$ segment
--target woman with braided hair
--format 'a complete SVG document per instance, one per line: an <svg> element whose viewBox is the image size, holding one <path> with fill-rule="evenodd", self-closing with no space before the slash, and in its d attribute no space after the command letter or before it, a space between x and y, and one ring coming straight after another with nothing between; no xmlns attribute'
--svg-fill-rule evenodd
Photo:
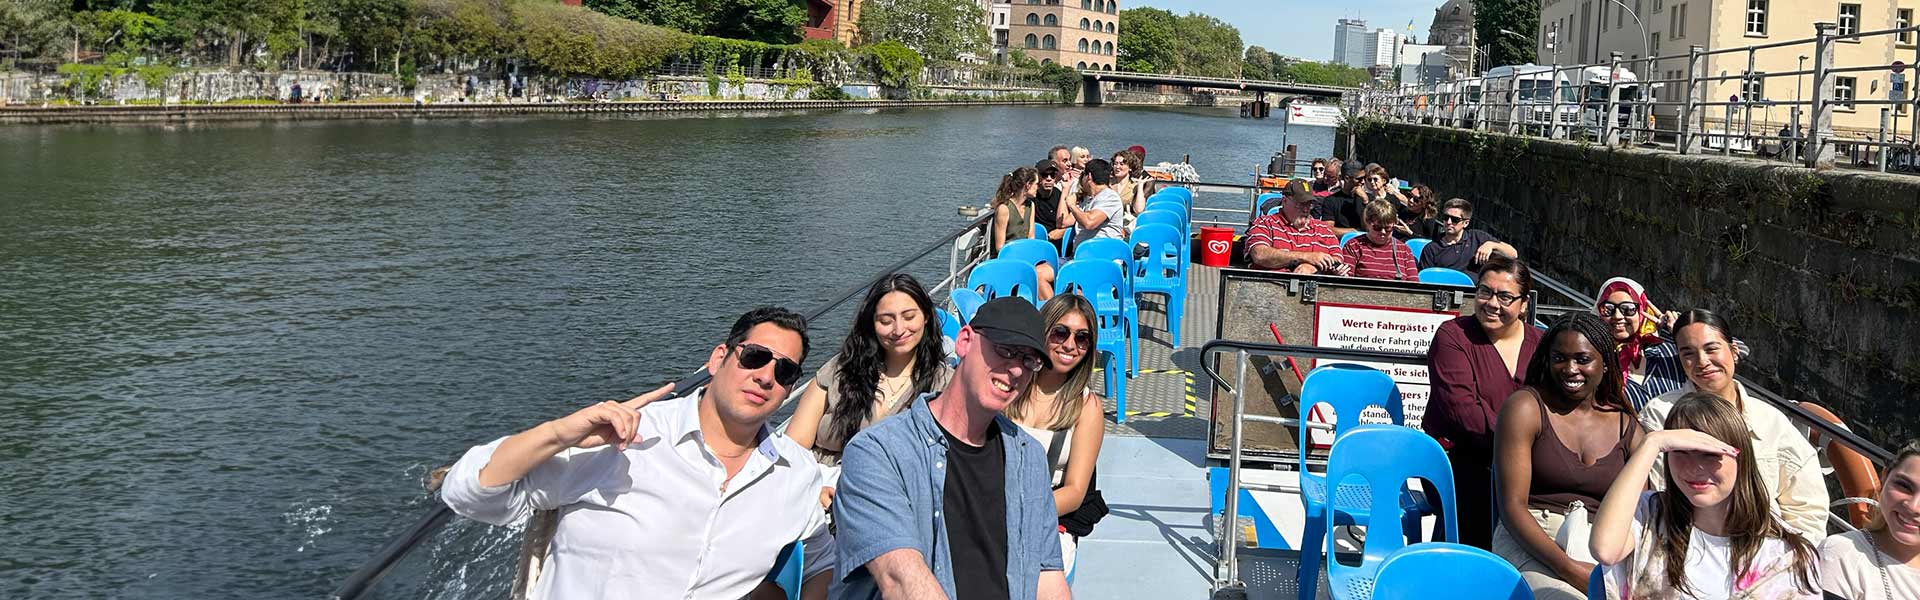
<svg viewBox="0 0 1920 600"><path fill-rule="evenodd" d="M1594 564L1585 546L1590 512L1597 508L1643 433L1623 390L1620 361L1607 324L1593 314L1573 313L1558 320L1541 338L1542 348L1534 354L1527 368L1527 385L1510 396L1501 408L1496 433L1497 523L1491 549L1519 569L1537 599L1579 600Z"/></svg>

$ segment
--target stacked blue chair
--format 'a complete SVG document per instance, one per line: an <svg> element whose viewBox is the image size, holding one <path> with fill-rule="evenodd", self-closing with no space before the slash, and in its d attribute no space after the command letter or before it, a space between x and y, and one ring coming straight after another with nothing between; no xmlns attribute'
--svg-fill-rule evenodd
<svg viewBox="0 0 1920 600"><path fill-rule="evenodd" d="M1077 258L1063 265L1056 281L1056 294L1077 293L1086 298L1094 307L1098 340L1095 350L1105 355L1104 373L1106 392L1116 403L1116 422L1124 422L1126 418L1126 389L1128 373L1131 368L1127 333L1135 329L1125 312L1123 299L1131 295L1120 265L1109 260Z"/></svg>
<svg viewBox="0 0 1920 600"><path fill-rule="evenodd" d="M1440 267L1430 267L1418 271L1418 281L1425 283L1433 283L1471 287L1477 285L1472 277L1465 273L1457 270Z"/></svg>
<svg viewBox="0 0 1920 600"><path fill-rule="evenodd" d="M1405 242L1408 246L1412 254L1417 258L1430 240L1425 238L1410 239Z"/></svg>
<svg viewBox="0 0 1920 600"><path fill-rule="evenodd" d="M1057 269L1060 261L1060 257L1056 248L1051 244L1043 239L1022 239L1010 241L1003 245L997 258L999 260L1013 260L1035 265L1043 263Z"/></svg>
<svg viewBox="0 0 1920 600"><path fill-rule="evenodd" d="M1009 296L1020 297L1037 306L1037 274L1032 264L1010 259L996 259L983 262L973 268L967 280L967 288L977 290L988 299Z"/></svg>
<svg viewBox="0 0 1920 600"><path fill-rule="evenodd" d="M1373 584L1372 600L1533 600L1534 596L1530 587L1515 568L1504 559L1488 551L1460 544L1444 543L1426 543L1413 545L1395 552L1385 559Z"/></svg>
<svg viewBox="0 0 1920 600"><path fill-rule="evenodd" d="M1334 414L1333 444L1338 445L1343 436L1361 426L1360 417L1369 406L1379 406L1387 412L1392 423L1398 424L1404 421L1402 398L1396 383L1385 373L1369 367L1351 364L1330 364L1313 369L1302 383L1299 404L1303 426L1299 427L1297 438L1300 497L1306 517L1300 549L1317 548L1330 530L1326 516L1335 512L1360 520L1366 519L1374 508L1365 484L1341 485L1329 494L1329 477L1310 472L1307 465L1311 429L1303 425L1315 405L1328 404ZM1302 552L1299 564L1298 579L1303 587L1302 598L1312 598L1311 590L1317 583L1321 557L1316 552ZM1390 506L1400 508L1404 503L1397 501Z"/></svg>
<svg viewBox="0 0 1920 600"><path fill-rule="evenodd" d="M1340 245L1343 247L1351 239L1365 234L1359 231L1353 231L1342 235L1339 239Z"/></svg>
<svg viewBox="0 0 1920 600"><path fill-rule="evenodd" d="M1190 248L1186 237L1174 228L1164 224L1139 225L1133 232L1131 239L1136 245L1147 245L1147 255L1134 265L1132 281L1134 296L1153 293L1164 294L1168 297L1165 306L1172 346L1177 349L1180 345L1180 328L1184 312L1184 300L1186 293L1185 266L1189 261ZM1138 336L1136 336L1134 351L1138 355Z"/></svg>
<svg viewBox="0 0 1920 600"><path fill-rule="evenodd" d="M1190 205L1193 198L1193 191L1189 188L1181 186L1166 186L1155 192L1155 195L1164 194L1171 194L1177 196Z"/></svg>
<svg viewBox="0 0 1920 600"><path fill-rule="evenodd" d="M1327 481L1330 486L1342 486L1353 480L1365 481L1373 509L1365 520L1367 535L1359 566L1347 566L1332 558L1336 546L1334 536L1326 536L1324 548L1330 597L1339 600L1371 599L1378 573L1389 555L1406 546L1406 538L1418 535L1417 520L1400 509L1400 500L1408 495L1408 479L1423 479L1442 501L1439 518L1446 542L1457 542L1457 517L1453 474L1443 450L1435 440L1421 431L1398 425L1361 425L1339 437L1334 443L1328 462ZM1322 521L1329 531L1338 521L1344 506L1334 506ZM1307 581L1318 581L1315 577L1302 579L1302 599L1312 598ZM1414 523L1414 530L1408 530L1408 523Z"/></svg>
<svg viewBox="0 0 1920 600"><path fill-rule="evenodd" d="M782 588L786 600L798 600L803 583L804 569L804 541L795 541L784 547L777 557L775 564L767 579Z"/></svg>
<svg viewBox="0 0 1920 600"><path fill-rule="evenodd" d="M950 292L950 297L958 317L959 322L963 324L969 322L977 309L986 302L987 298L975 290L966 288L956 288Z"/></svg>
<svg viewBox="0 0 1920 600"><path fill-rule="evenodd" d="M943 344L943 350L949 366L958 366L958 359L954 350L956 345L957 333L965 325L953 311L942 309L937 309Z"/></svg>
<svg viewBox="0 0 1920 600"><path fill-rule="evenodd" d="M1587 586L1586 593L1588 600L1607 600L1605 574L1605 567L1597 565L1592 571Z"/></svg>
<svg viewBox="0 0 1920 600"><path fill-rule="evenodd" d="M1091 240L1082 244L1075 257L1075 261L1086 259L1111 261L1121 268L1122 290L1120 295L1123 313L1128 326L1125 330L1127 345L1124 347L1137 349L1138 305L1132 290L1132 274L1134 270L1133 246L1128 241L1106 238ZM1127 362L1127 377L1135 375L1135 361L1131 355Z"/></svg>
<svg viewBox="0 0 1920 600"><path fill-rule="evenodd" d="M1135 219L1135 228L1152 224L1164 224L1172 226L1181 232L1183 236L1187 234L1188 221L1183 214L1163 209L1156 209L1143 212Z"/></svg>
<svg viewBox="0 0 1920 600"><path fill-rule="evenodd" d="M1155 212L1171 212L1178 216L1180 225L1179 229L1184 233L1191 234L1192 230L1191 225L1190 211L1185 207L1176 203L1168 201L1149 202L1143 214ZM1139 224L1136 216L1136 226Z"/></svg>

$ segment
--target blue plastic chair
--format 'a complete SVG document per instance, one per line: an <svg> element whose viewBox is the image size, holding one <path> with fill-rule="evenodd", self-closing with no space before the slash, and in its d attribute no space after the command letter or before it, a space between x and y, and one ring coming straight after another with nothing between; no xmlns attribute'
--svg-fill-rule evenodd
<svg viewBox="0 0 1920 600"><path fill-rule="evenodd" d="M1136 366L1133 357L1138 355L1138 305L1132 290L1132 274L1135 270L1134 249L1131 242L1111 238L1091 240L1081 245L1074 259L1101 259L1113 262L1121 267L1124 289L1121 296L1124 314L1128 326L1125 331L1128 347L1134 350L1128 361L1127 377L1134 377Z"/></svg>
<svg viewBox="0 0 1920 600"><path fill-rule="evenodd" d="M1337 445L1342 436L1360 426L1360 416L1369 406L1379 406L1387 412L1393 424L1404 423L1403 397L1390 375L1369 367L1352 364L1330 364L1313 369L1302 382L1299 405L1303 422L1316 404L1328 404L1333 413L1333 443ZM1338 486L1330 502L1327 476L1310 472L1307 464L1311 427L1297 427L1296 447L1300 449L1297 465L1301 500L1305 518L1300 548L1318 548L1332 527L1324 524L1331 508L1357 521L1366 519L1372 511L1371 498L1364 483ZM1303 584L1302 598L1311 598L1309 579L1317 581L1320 558L1315 552L1302 552L1297 578ZM1404 500L1393 505L1404 509L1409 502Z"/></svg>
<svg viewBox="0 0 1920 600"><path fill-rule="evenodd" d="M937 309L943 344L943 351L949 366L957 366L959 361L954 351L958 331L963 327L963 323L953 311L942 309Z"/></svg>
<svg viewBox="0 0 1920 600"><path fill-rule="evenodd" d="M1426 245L1431 241L1425 238L1413 238L1405 242L1408 246L1413 256L1417 259Z"/></svg>
<svg viewBox="0 0 1920 600"><path fill-rule="evenodd" d="M767 580L781 587L787 600L798 600L803 583L804 567L804 541L798 540L784 547L776 558L776 562Z"/></svg>
<svg viewBox="0 0 1920 600"><path fill-rule="evenodd" d="M1124 422L1126 418L1127 381L1132 367L1127 333L1135 328L1126 315L1122 299L1130 297L1129 287L1120 265L1108 260L1096 258L1076 258L1062 266L1056 281L1056 294L1080 294L1093 305L1096 317L1097 341L1095 350L1105 355L1104 374L1107 395L1113 398L1116 404L1116 422Z"/></svg>
<svg viewBox="0 0 1920 600"><path fill-rule="evenodd" d="M1164 224L1137 225L1130 239L1137 245L1147 245L1147 255L1136 263L1132 277L1133 293L1136 299L1143 294L1164 294L1168 297L1165 306L1172 346L1180 348L1180 329L1184 311L1184 298L1186 294L1185 266L1189 261L1189 245L1185 236L1175 228ZM1134 352L1138 354L1136 336Z"/></svg>
<svg viewBox="0 0 1920 600"><path fill-rule="evenodd" d="M1048 231L1044 225L1037 223L1033 223L1033 233L1032 238L1043 241L1047 240Z"/></svg>
<svg viewBox="0 0 1920 600"><path fill-rule="evenodd" d="M972 317L979 307L988 299L976 290L965 288L955 288L950 293L950 297L957 315L959 323L964 324L970 322Z"/></svg>
<svg viewBox="0 0 1920 600"><path fill-rule="evenodd" d="M1466 273L1452 269L1440 267L1429 267L1419 271L1418 280L1423 283L1432 283L1471 287L1476 285L1475 280Z"/></svg>
<svg viewBox="0 0 1920 600"><path fill-rule="evenodd" d="M1191 208L1192 199L1190 195L1185 195L1169 191L1161 191L1149 196L1147 200L1149 203L1158 202L1170 202L1177 203L1185 207Z"/></svg>
<svg viewBox="0 0 1920 600"><path fill-rule="evenodd" d="M967 288L980 291L981 295L990 300L997 297L1010 296L1023 298L1037 307L1039 303L1037 299L1037 274L1032 264L1016 260L1011 260L1002 258L986 261L974 267L968 277Z"/></svg>
<svg viewBox="0 0 1920 600"><path fill-rule="evenodd" d="M1515 568L1504 559L1488 551L1460 544L1442 543L1425 543L1406 547L1387 557L1373 583L1372 600L1533 600L1534 596L1530 587Z"/></svg>
<svg viewBox="0 0 1920 600"><path fill-rule="evenodd" d="M1365 480L1373 509L1365 520L1367 534L1360 566L1347 566L1333 558L1335 536L1327 536L1323 548L1328 558L1326 566L1330 597L1336 600L1360 600L1371 598L1378 573L1388 556L1406 545L1406 538L1419 532L1407 530L1408 515L1398 509L1400 499L1409 495L1407 481L1413 478L1424 479L1441 500L1440 521L1446 542L1456 542L1458 528L1453 474L1444 452L1435 440L1421 431L1398 425L1361 425L1339 437L1334 443L1328 462L1327 482L1336 487L1349 482L1349 478ZM1322 520L1330 531L1339 520L1341 507L1336 505ZM1312 598L1308 582L1318 579L1302 578L1302 598Z"/></svg>
<svg viewBox="0 0 1920 600"><path fill-rule="evenodd" d="M1162 200L1164 201L1150 202L1142 213L1157 211L1167 212L1171 212L1179 216L1184 231L1191 232L1191 221L1190 217L1191 213L1186 207L1179 204Z"/></svg>
<svg viewBox="0 0 1920 600"><path fill-rule="evenodd" d="M1152 224L1164 224L1172 226L1184 236L1190 232L1189 223L1184 215L1172 211L1156 209L1143 212L1135 219L1135 228Z"/></svg>
<svg viewBox="0 0 1920 600"><path fill-rule="evenodd" d="M1275 192L1271 192L1258 195L1253 202L1249 211L1259 211L1259 208L1271 200L1278 200L1284 198L1284 194ZM1276 202L1269 209L1261 213L1261 216L1277 213L1280 209L1281 204Z"/></svg>
<svg viewBox="0 0 1920 600"><path fill-rule="evenodd" d="M1008 242L1003 245L997 258L1003 260L1014 260L1036 265L1044 262L1057 270L1060 261L1060 257L1056 248L1050 243L1043 239L1022 239Z"/></svg>
<svg viewBox="0 0 1920 600"><path fill-rule="evenodd" d="M1163 193L1176 195L1182 198L1186 202L1191 203L1193 196L1193 191L1189 188L1182 186L1166 186L1155 192L1155 196Z"/></svg>
<svg viewBox="0 0 1920 600"><path fill-rule="evenodd" d="M1605 574L1605 567L1596 565L1591 574L1587 586L1586 593L1588 600L1607 600Z"/></svg>
<svg viewBox="0 0 1920 600"><path fill-rule="evenodd" d="M1359 231L1355 231L1342 234L1339 240L1341 246L1344 247L1346 243L1354 238L1355 238L1365 234Z"/></svg>

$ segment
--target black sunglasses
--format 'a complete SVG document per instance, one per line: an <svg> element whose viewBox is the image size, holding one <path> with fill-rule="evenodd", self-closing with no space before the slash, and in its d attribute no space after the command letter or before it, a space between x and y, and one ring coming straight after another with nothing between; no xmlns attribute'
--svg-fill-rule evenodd
<svg viewBox="0 0 1920 600"><path fill-rule="evenodd" d="M1039 354L1029 349L993 343L987 340L993 351L1002 361L1018 361L1029 373L1038 371L1045 365L1043 357Z"/></svg>
<svg viewBox="0 0 1920 600"><path fill-rule="evenodd" d="M790 387L797 383L802 373L800 364L788 358L777 358L774 352L762 346L742 343L736 349L736 363L740 368L751 371L765 367L770 361L775 364L774 375L775 382L784 387Z"/></svg>
<svg viewBox="0 0 1920 600"><path fill-rule="evenodd" d="M1086 329L1070 329L1066 326L1057 324L1050 329L1048 335L1048 341L1055 344L1064 343L1070 335L1077 347L1084 348L1089 346L1091 338L1091 332Z"/></svg>
<svg viewBox="0 0 1920 600"><path fill-rule="evenodd" d="M1617 315L1630 316L1636 316L1639 312L1640 308L1637 302L1627 301L1617 303L1603 302L1596 307L1598 312L1601 316L1610 317Z"/></svg>
<svg viewBox="0 0 1920 600"><path fill-rule="evenodd" d="M1436 220L1441 223L1449 225L1464 222L1470 220L1466 217L1461 217L1450 215L1442 215Z"/></svg>

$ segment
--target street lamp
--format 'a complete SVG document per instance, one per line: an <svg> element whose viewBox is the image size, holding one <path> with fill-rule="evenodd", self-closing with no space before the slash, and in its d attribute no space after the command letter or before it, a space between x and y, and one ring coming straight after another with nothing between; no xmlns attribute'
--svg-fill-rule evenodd
<svg viewBox="0 0 1920 600"><path fill-rule="evenodd" d="M1650 46L1650 38L1648 31L1640 17L1622 0L1610 0L1615 4L1625 11L1635 22L1642 34L1640 39L1643 43L1643 55L1650 60L1653 58Z"/></svg>

